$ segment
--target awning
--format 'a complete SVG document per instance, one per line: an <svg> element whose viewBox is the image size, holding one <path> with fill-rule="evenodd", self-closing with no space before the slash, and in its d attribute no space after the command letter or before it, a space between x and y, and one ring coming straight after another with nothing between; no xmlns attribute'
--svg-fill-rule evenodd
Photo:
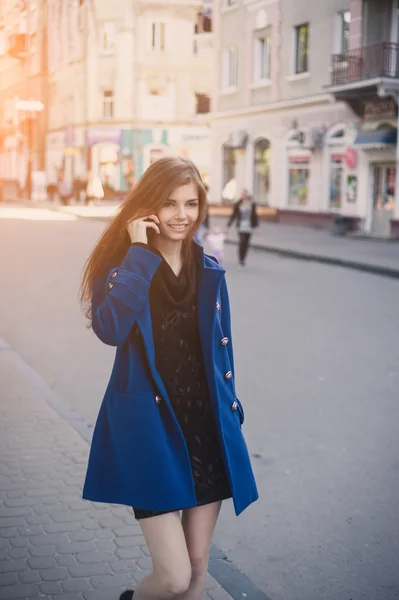
<svg viewBox="0 0 399 600"><path fill-rule="evenodd" d="M386 149L395 147L397 143L397 129L394 127L382 127L375 130L363 130L358 133L354 143L355 146L360 146L362 150Z"/></svg>

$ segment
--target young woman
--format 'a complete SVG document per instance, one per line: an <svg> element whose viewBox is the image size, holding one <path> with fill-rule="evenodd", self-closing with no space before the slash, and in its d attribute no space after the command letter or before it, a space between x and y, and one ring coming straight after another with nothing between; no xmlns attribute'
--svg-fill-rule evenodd
<svg viewBox="0 0 399 600"><path fill-rule="evenodd" d="M117 347L114 366L94 431L83 495L88 500L132 506L141 527L153 560L153 572L144 578L135 591L128 590L119 597L123 600L154 600L171 599L198 600L202 598L212 536L223 499L233 497L237 515L257 499L258 495L247 449L241 429L245 414L235 392L229 304L224 270L191 239L205 216L206 193L198 171L189 160L178 158L163 158L152 164L129 195L97 244L87 262L82 285L82 298L95 333L105 343Z"/></svg>

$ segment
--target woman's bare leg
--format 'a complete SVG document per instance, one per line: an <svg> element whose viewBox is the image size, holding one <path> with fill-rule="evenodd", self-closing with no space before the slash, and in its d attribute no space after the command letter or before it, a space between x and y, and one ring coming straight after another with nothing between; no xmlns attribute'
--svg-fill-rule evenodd
<svg viewBox="0 0 399 600"><path fill-rule="evenodd" d="M208 567L210 549L211 541L221 507L221 502L214 503L189 509L183 511L182 523L191 565L192 578L188 590L179 596L179 600L202 600Z"/></svg>
<svg viewBox="0 0 399 600"><path fill-rule="evenodd" d="M186 591L189 587L191 579L191 566L185 536L180 518L179 512L175 512L139 520L140 525L153 560L153 572L144 577L134 594L134 600L170 600L175 598Z"/></svg>

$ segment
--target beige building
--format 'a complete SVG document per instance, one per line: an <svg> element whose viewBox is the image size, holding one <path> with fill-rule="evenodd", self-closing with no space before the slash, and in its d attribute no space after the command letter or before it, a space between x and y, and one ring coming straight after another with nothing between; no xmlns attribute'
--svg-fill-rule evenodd
<svg viewBox="0 0 399 600"><path fill-rule="evenodd" d="M112 192L126 191L154 159L166 153L175 153L193 158L204 175L208 175L210 164L210 129L197 115L209 112L212 83L212 42L211 21L203 12L203 3L198 0L120 0L116 2L97 0L81 3L77 0L48 0L48 21L49 117L47 141L47 171L49 181L56 181L59 171L64 171L68 180L86 176L88 168L97 173Z"/></svg>
<svg viewBox="0 0 399 600"><path fill-rule="evenodd" d="M46 96L45 3L41 0L32 0L28 2L9 1L0 3L0 178L2 182L3 199L15 199L21 192L30 195L32 184L32 172L34 180L37 172L43 173L45 166L45 151L46 109Z"/></svg>
<svg viewBox="0 0 399 600"><path fill-rule="evenodd" d="M329 227L336 214L344 216L347 227L386 236L399 231L398 175L396 149L397 93L399 86L398 4L396 0L243 0L215 0L213 18L215 37L214 45L217 67L211 119L212 143L211 199L221 202L224 185L232 178L238 179L239 187L247 187L259 202L279 209L280 219L286 222L303 222Z"/></svg>

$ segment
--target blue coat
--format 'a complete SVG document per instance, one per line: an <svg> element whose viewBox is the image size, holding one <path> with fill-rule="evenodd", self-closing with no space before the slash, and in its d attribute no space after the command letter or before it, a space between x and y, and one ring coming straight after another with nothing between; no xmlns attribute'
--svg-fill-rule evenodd
<svg viewBox="0 0 399 600"><path fill-rule="evenodd" d="M95 282L92 303L92 318L93 330L104 343L117 347L114 365L94 430L83 495L88 500L127 505L149 510L168 510L190 508L197 504L187 445L163 383L156 369L149 298L149 290L152 279L161 261L159 256L142 247L131 245L120 265L113 268L107 276ZM196 245L199 275L198 284L198 315L205 366L213 409L237 515L258 498L257 490L245 441L241 429L244 418L242 407L235 394L233 354L231 340L230 309L224 270ZM140 336L144 342L145 358L140 350Z"/></svg>

